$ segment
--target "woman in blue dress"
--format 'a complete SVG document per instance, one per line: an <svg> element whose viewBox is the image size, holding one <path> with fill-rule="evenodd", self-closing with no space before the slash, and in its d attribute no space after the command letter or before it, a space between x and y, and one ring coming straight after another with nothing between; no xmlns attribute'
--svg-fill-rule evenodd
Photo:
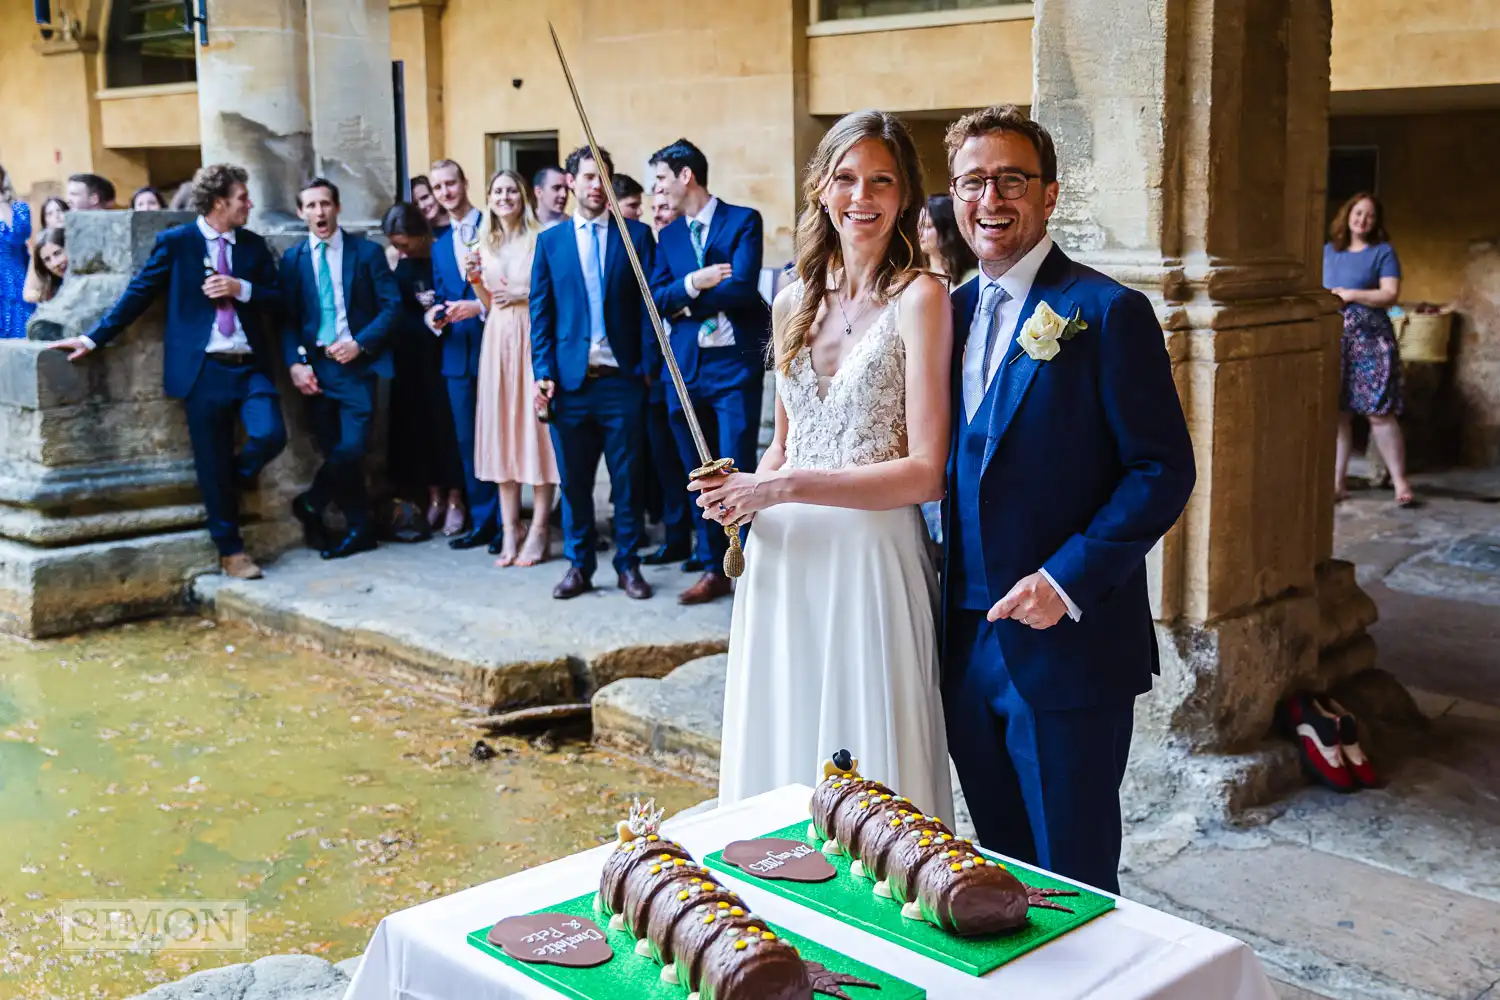
<svg viewBox="0 0 1500 1000"><path fill-rule="evenodd" d="M27 244L32 232L30 209L27 203L17 198L10 177L0 165L0 339L23 338L26 332L26 324L35 307L23 300L23 293L29 257Z"/></svg>
<svg viewBox="0 0 1500 1000"><path fill-rule="evenodd" d="M1347 499L1346 475L1352 449L1354 414L1368 418L1373 439L1391 475L1399 506L1411 506L1415 497L1406 475L1404 441L1398 421L1402 408L1402 372L1395 334L1386 310L1397 303L1400 287L1400 266L1384 227L1382 206L1372 193L1360 192L1345 202L1331 223L1323 260L1323 284L1343 301L1342 314L1340 418L1336 459L1336 498Z"/></svg>

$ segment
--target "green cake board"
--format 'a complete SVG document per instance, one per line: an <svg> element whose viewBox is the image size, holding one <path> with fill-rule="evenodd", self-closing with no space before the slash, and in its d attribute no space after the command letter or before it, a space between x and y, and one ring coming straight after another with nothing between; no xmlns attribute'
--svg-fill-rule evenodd
<svg viewBox="0 0 1500 1000"><path fill-rule="evenodd" d="M1005 865L1021 882L1033 887L1077 890L1080 895L1057 898L1055 902L1076 911L1072 914L1032 907L1028 925L1014 932L978 938L964 938L952 935L922 921L902 917L900 903L874 894L872 880L850 874L851 859L842 854L826 856L839 874L822 883L805 883L761 878L726 862L718 850L702 859L705 865L782 896L974 976L980 976L1076 928L1115 907L1113 898L1082 889L1037 870L1006 861ZM761 836L808 842L808 819Z"/></svg>
<svg viewBox="0 0 1500 1000"><path fill-rule="evenodd" d="M687 988L660 981L661 966L648 957L635 954L635 940L626 931L608 929L607 920L594 910L594 892L532 912L563 913L590 918L603 928L615 954L611 960L591 968L568 968L554 965L526 963L512 958L488 942L489 925L471 932L467 937L470 944L565 996L579 1000L686 1000ZM852 1000L925 1000L927 991L770 923L776 933L799 949L802 958L817 962L830 969L858 977L876 985L878 989L853 986L843 987Z"/></svg>

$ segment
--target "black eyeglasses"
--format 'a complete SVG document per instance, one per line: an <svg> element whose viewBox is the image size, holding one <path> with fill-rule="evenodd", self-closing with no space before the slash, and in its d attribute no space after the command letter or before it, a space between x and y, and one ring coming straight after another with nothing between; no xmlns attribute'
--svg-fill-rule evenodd
<svg viewBox="0 0 1500 1000"><path fill-rule="evenodd" d="M965 202L977 202L982 199L989 184L994 183L997 194L1003 199L1012 200L1024 197L1029 187L1030 180L1040 179L1040 174L1030 174L1018 171L1009 171L996 175L984 175L972 173L963 174L950 180L950 185L954 195Z"/></svg>

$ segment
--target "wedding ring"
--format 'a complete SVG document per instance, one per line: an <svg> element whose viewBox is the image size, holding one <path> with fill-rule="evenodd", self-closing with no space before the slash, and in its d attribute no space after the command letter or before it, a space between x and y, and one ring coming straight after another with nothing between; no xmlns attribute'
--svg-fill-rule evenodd
<svg viewBox="0 0 1500 1000"><path fill-rule="evenodd" d="M718 502L718 510L722 513L727 513L726 505L722 502Z"/></svg>

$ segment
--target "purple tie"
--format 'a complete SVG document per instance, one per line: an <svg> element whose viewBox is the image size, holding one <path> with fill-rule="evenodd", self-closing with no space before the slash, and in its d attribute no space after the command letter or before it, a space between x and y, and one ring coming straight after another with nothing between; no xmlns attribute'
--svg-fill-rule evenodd
<svg viewBox="0 0 1500 1000"><path fill-rule="evenodd" d="M226 298L217 301L215 325L219 333L227 338L232 337L235 331L235 313L232 300ZM220 275L231 275L228 256L228 240L221 235L218 240L219 247L216 271Z"/></svg>

